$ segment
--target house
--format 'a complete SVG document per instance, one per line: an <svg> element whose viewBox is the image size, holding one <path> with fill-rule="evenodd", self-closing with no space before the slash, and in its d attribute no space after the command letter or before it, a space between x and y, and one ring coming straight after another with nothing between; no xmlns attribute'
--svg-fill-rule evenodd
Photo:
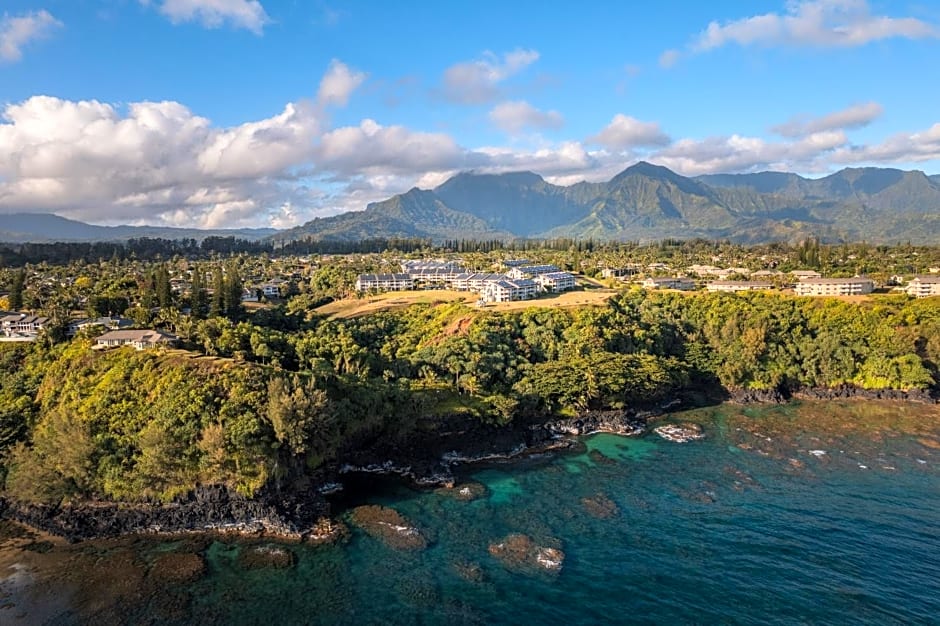
<svg viewBox="0 0 940 626"><path fill-rule="evenodd" d="M575 278L573 274L566 272L547 272L549 273L539 274L533 279L535 283L539 285L543 291L550 292L559 292L569 290L575 288Z"/></svg>
<svg viewBox="0 0 940 626"><path fill-rule="evenodd" d="M905 290L908 295L919 298L924 297L936 296L940 295L940 276L926 276L917 276L909 281Z"/></svg>
<svg viewBox="0 0 940 626"><path fill-rule="evenodd" d="M484 288L481 299L486 302L504 302L530 299L535 297L539 290L539 286L533 279L505 279L496 281L487 282Z"/></svg>
<svg viewBox="0 0 940 626"><path fill-rule="evenodd" d="M603 278L622 278L631 276L637 273L637 269L630 267L620 267L618 268L602 268L601 273Z"/></svg>
<svg viewBox="0 0 940 626"><path fill-rule="evenodd" d="M254 289L245 288L242 292L241 299L242 302L259 302L260 300L259 294L258 290Z"/></svg>
<svg viewBox="0 0 940 626"><path fill-rule="evenodd" d="M790 275L798 280L815 279L821 278L821 274L819 272L810 270L795 270L790 272Z"/></svg>
<svg viewBox="0 0 940 626"><path fill-rule="evenodd" d="M800 296L845 296L870 294L874 289L874 281L866 277L854 277L852 278L809 278L801 281L795 285L795 293Z"/></svg>
<svg viewBox="0 0 940 626"><path fill-rule="evenodd" d="M29 340L35 339L41 329L47 326L50 320L47 317L32 315L26 313L16 312L0 318L0 334L8 339Z"/></svg>
<svg viewBox="0 0 940 626"><path fill-rule="evenodd" d="M99 318L87 318L72 320L69 324L66 330L66 336L73 337L78 333L78 331L84 328L99 326L113 330L117 330L127 328L134 325L133 320L120 317L101 317Z"/></svg>
<svg viewBox="0 0 940 626"><path fill-rule="evenodd" d="M95 348L100 349L130 345L139 350L149 349L159 347L167 347L175 345L179 341L177 337L159 330L144 329L136 330L115 330L107 332L97 338Z"/></svg>
<svg viewBox="0 0 940 626"><path fill-rule="evenodd" d="M555 273L560 272L560 268L554 265L548 264L543 265L528 265L513 267L506 275L514 280L519 280L533 277L541 274L550 273Z"/></svg>
<svg viewBox="0 0 940 626"><path fill-rule="evenodd" d="M520 266L532 265L531 261L527 259L510 259L504 260L501 263L504 267L509 268L522 267Z"/></svg>
<svg viewBox="0 0 940 626"><path fill-rule="evenodd" d="M771 289L772 285L766 282L752 281L712 281L706 284L707 291L712 292L734 292L745 291L764 290Z"/></svg>
<svg viewBox="0 0 940 626"><path fill-rule="evenodd" d="M648 278L643 281L642 286L649 289L666 289L689 290L693 290L695 287L694 281L686 277L661 277L659 278Z"/></svg>
<svg viewBox="0 0 940 626"><path fill-rule="evenodd" d="M358 276L356 283L356 290L361 292L373 290L380 291L402 291L414 289L414 281L409 274L363 274Z"/></svg>

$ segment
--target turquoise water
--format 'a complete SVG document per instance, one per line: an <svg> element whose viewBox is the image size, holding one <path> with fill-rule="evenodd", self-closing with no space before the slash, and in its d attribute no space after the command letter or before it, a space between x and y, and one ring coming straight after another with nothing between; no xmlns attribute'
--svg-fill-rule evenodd
<svg viewBox="0 0 940 626"><path fill-rule="evenodd" d="M940 623L940 453L905 437L878 442L843 440L822 455L798 445L778 456L735 447L716 423L706 427L707 440L676 445L651 435L633 440L600 434L586 439L585 452L481 468L464 477L487 486L486 496L466 503L446 494L383 485L360 502L393 507L432 539L424 551L396 551L353 526L347 543L326 547L290 546L298 558L294 568L244 571L238 564L239 545L215 542L207 550L208 574L186 588L192 599L181 622L207 624L489 624L648 623L879 624ZM559 541L566 556L561 573L508 570L486 547L511 533L524 533L540 544ZM604 495L616 504L620 514L603 520L589 515L582 498ZM128 608L129 622L147 622L147 607Z"/></svg>

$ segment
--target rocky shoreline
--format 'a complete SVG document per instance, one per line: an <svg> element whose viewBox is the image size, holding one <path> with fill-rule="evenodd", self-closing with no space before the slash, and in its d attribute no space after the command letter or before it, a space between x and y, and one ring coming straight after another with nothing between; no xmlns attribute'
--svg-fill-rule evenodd
<svg viewBox="0 0 940 626"><path fill-rule="evenodd" d="M397 476L423 488L451 488L456 484L458 467L485 462L498 462L574 447L577 437L601 432L634 437L650 429L649 420L690 403L676 399L644 411L589 411L575 418L546 421L534 420L500 428L460 419L438 431L399 442L378 441L368 448L348 454L343 462L320 468L313 477L304 477L309 486L301 490L267 490L250 499L219 485L202 486L170 503L135 503L89 502L55 505L26 504L0 498L0 518L7 518L73 542L132 534L155 533L218 532L318 543L332 540L342 534L331 520L331 508L326 496L344 489L344 484L353 477L371 474ZM929 403L940 402L932 392L887 390L873 391L847 386L831 389L802 390L795 392L742 390L729 392L731 403L784 403L790 399L825 400L857 398ZM671 441L682 442L699 438L700 433L670 430L659 425L657 432Z"/></svg>
<svg viewBox="0 0 940 626"><path fill-rule="evenodd" d="M929 404L940 404L940 390L930 390L866 389L847 384L831 388L803 388L792 390L779 388L762 390L744 389L732 390L728 392L728 401L739 404L783 404L793 399L808 400L838 400L842 399L885 400L905 402L915 402Z"/></svg>

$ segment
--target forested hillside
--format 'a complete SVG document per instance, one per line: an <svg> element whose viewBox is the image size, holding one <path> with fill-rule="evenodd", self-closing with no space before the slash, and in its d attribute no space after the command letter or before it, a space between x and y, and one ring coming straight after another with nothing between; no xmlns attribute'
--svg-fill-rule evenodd
<svg viewBox="0 0 940 626"><path fill-rule="evenodd" d="M452 304L414 307L346 320L328 320L298 312L287 317L269 316L236 323L222 319L201 321L187 336L189 352L92 351L86 339L52 346L46 342L0 346L0 445L8 495L27 500L171 498L199 483L224 483L250 495L264 486L314 469L380 439L404 440L417 430L433 432L449 414L500 425L574 415L590 409L635 407L666 400L689 389L774 389L827 388L847 384L867 389L936 389L940 359L940 310L934 299L877 298L862 304L764 294L737 295L628 292L613 298L607 306L494 313Z"/></svg>

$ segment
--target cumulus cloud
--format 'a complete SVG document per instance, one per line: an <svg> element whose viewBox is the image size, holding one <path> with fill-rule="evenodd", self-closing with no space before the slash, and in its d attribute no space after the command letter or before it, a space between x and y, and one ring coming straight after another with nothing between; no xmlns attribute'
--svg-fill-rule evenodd
<svg viewBox="0 0 940 626"><path fill-rule="evenodd" d="M158 9L174 23L191 22L197 22L207 28L218 28L224 24L228 24L233 27L246 29L258 35L262 34L264 26L271 21L264 8L258 0L162 0ZM142 0L143 4L149 4L151 0Z"/></svg>
<svg viewBox="0 0 940 626"><path fill-rule="evenodd" d="M874 101L855 105L820 117L797 116L782 124L772 127L772 131L784 137L801 137L829 130L848 129L857 128L866 126L883 114L883 107Z"/></svg>
<svg viewBox="0 0 940 626"><path fill-rule="evenodd" d="M702 140L682 139L651 155L654 161L685 175L768 170L795 170L808 172L826 168L821 159L837 149L848 145L848 140L844 132L831 130L819 132L791 141L772 142L761 138L736 135L706 138Z"/></svg>
<svg viewBox="0 0 940 626"><path fill-rule="evenodd" d="M177 102L143 102L130 104L125 111L99 101L70 101L39 95L4 109L0 132L0 182L0 210L53 210L96 221L156 221L212 226L225 219L243 220L282 194L279 177L292 166L310 158L320 125L312 106L292 103L274 117L229 128L216 128Z"/></svg>
<svg viewBox="0 0 940 626"><path fill-rule="evenodd" d="M896 133L882 142L868 146L846 146L832 154L832 161L840 164L863 163L905 163L935 160L940 159L940 122L925 130L912 133Z"/></svg>
<svg viewBox="0 0 940 626"><path fill-rule="evenodd" d="M725 22L714 21L687 46L690 53L701 53L728 45L771 47L778 46L853 47L891 38L919 39L940 37L940 29L935 25L912 17L894 17L873 14L867 0L791 0L786 3L784 13L768 13ZM674 50L669 50L659 59L662 66L667 67L679 59L679 54Z"/></svg>
<svg viewBox="0 0 940 626"><path fill-rule="evenodd" d="M450 169L472 166L473 158L448 135L413 131L401 126L391 126L385 127L370 119L365 119L357 126L341 127L324 134L316 150L316 160L319 167L343 177L351 177L364 172L375 174L380 171L388 174L417 173L431 170Z"/></svg>
<svg viewBox="0 0 940 626"><path fill-rule="evenodd" d="M321 80L317 96L317 102L322 106L345 106L348 102L350 95L368 78L365 73L352 70L346 64L334 58L330 64L327 72Z"/></svg>
<svg viewBox="0 0 940 626"><path fill-rule="evenodd" d="M57 28L63 24L46 10L41 10L17 16L4 15L0 20L0 62L14 62L22 59L22 51L24 47L34 41L48 37Z"/></svg>
<svg viewBox="0 0 940 626"><path fill-rule="evenodd" d="M510 134L517 134L528 128L547 129L559 129L564 123L564 117L556 110L542 111L524 101L507 101L496 105L489 113L489 119L499 128Z"/></svg>
<svg viewBox="0 0 940 626"><path fill-rule="evenodd" d="M661 129L658 123L652 122L644 122L632 117L617 113L613 118L610 123L598 133L588 138L588 143L600 145L612 150L620 151L643 146L662 146L670 143L670 138Z"/></svg>
<svg viewBox="0 0 940 626"><path fill-rule="evenodd" d="M480 104L495 100L500 94L499 84L517 74L539 59L539 53L534 50L518 49L500 56L488 51L484 53L480 59L456 64L445 70L443 81L443 96L454 102L465 104Z"/></svg>

